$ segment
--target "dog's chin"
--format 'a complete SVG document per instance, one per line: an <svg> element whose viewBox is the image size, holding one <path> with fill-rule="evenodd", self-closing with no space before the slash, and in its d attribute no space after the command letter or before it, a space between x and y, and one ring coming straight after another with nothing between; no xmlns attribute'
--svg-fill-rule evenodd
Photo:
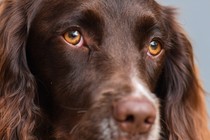
<svg viewBox="0 0 210 140"><path fill-rule="evenodd" d="M75 136L74 134L74 137L75 139L72 140L77 140L78 138L81 140L159 140L159 128L157 129L154 125L150 132L142 134L130 134L123 131L119 128L118 124L117 124L111 119L105 119L98 125L100 126L93 126L90 128L82 129L86 131L85 132L81 131L79 133L79 130ZM95 131L94 129L95 127ZM97 128L98 127L100 128Z"/></svg>
<svg viewBox="0 0 210 140"><path fill-rule="evenodd" d="M159 129L156 125L152 126L151 130L150 131L146 133L136 134L130 134L121 130L119 126L114 120L110 119L105 119L101 122L100 129L100 133L102 134L99 134L101 140L158 140L159 138Z"/></svg>

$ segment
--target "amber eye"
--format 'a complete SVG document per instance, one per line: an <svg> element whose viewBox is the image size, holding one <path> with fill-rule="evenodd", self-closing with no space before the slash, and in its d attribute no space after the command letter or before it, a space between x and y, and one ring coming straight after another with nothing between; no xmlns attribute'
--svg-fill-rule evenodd
<svg viewBox="0 0 210 140"><path fill-rule="evenodd" d="M74 31L70 31L65 33L64 35L64 39L70 44L76 46L81 46L83 43L83 38L80 32L76 30Z"/></svg>
<svg viewBox="0 0 210 140"><path fill-rule="evenodd" d="M162 49L161 43L159 41L153 40L150 42L149 49L149 53L154 56L158 55L161 51Z"/></svg>

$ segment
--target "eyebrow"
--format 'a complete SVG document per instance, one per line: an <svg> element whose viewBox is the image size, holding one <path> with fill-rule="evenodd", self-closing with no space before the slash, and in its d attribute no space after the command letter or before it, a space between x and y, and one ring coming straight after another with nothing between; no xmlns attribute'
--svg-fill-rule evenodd
<svg viewBox="0 0 210 140"><path fill-rule="evenodd" d="M63 29L64 28L69 28L71 26L81 26L83 28L94 31L101 31L104 25L104 22L102 17L96 12L92 10L83 10L85 11L81 11L73 13L69 16L64 18L66 19L64 20L60 20L56 26L55 29L58 30L58 31Z"/></svg>
<svg viewBox="0 0 210 140"><path fill-rule="evenodd" d="M90 27L95 28L99 26L100 25L101 27L104 23L103 19L100 15L100 14L95 11L91 10L86 10L82 12L81 15L78 20L81 25Z"/></svg>
<svg viewBox="0 0 210 140"><path fill-rule="evenodd" d="M158 30L159 28L158 22L154 17L146 15L144 15L140 17L139 18L136 23L137 27L138 30L142 33L147 33L152 31L153 30Z"/></svg>

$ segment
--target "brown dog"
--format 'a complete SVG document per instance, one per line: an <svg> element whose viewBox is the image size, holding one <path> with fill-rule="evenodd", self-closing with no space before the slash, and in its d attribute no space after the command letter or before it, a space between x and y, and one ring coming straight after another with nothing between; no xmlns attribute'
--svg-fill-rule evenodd
<svg viewBox="0 0 210 140"><path fill-rule="evenodd" d="M182 140L208 140L207 120L203 93L196 75L191 44L186 37L174 18L174 9L167 7L163 7L152 0L27 0L5 0L1 2L0 25L0 140L7 140L55 139L64 140Z"/></svg>

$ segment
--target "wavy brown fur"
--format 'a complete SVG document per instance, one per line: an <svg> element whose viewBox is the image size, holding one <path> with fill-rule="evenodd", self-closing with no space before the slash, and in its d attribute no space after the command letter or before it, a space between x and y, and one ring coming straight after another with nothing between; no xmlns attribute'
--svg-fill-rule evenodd
<svg viewBox="0 0 210 140"><path fill-rule="evenodd" d="M206 140L210 138L207 124L208 120L206 110L204 91L201 86L197 74L196 68L194 63L193 52L191 44L187 38L184 31L175 20L174 8L165 8L164 12L166 15L165 19L168 24L165 24L172 34L173 38L171 38L172 45L172 49L169 55L165 65L163 74L161 78L164 77L164 79L161 79L163 83L160 86L161 93L166 93L164 104L165 108L163 114L162 114L165 119L166 127L170 140Z"/></svg>
<svg viewBox="0 0 210 140"><path fill-rule="evenodd" d="M39 109L34 102L36 94L36 84L33 76L29 70L27 64L25 50L25 45L27 38L27 22L28 18L26 14L23 9L29 9L28 5L22 1L16 1L6 0L1 4L0 25L0 88L0 140L26 140L35 139L34 134L34 129L36 125L37 114L39 114Z"/></svg>

